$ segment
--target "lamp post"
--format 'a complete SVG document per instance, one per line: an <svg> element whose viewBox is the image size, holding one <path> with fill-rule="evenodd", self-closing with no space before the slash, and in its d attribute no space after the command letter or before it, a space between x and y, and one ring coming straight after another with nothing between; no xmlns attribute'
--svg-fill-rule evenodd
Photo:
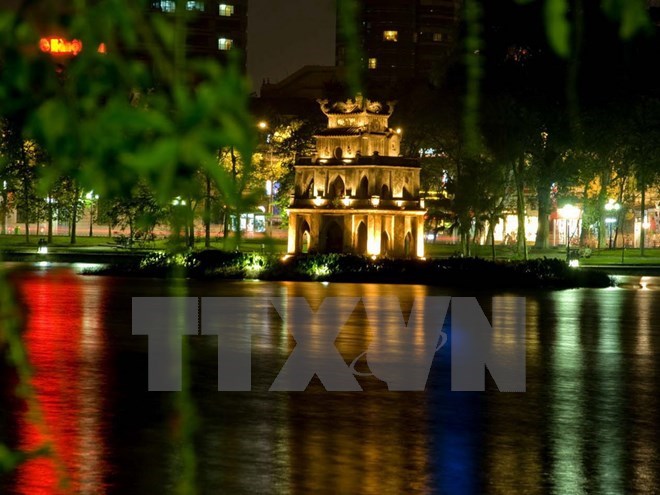
<svg viewBox="0 0 660 495"><path fill-rule="evenodd" d="M93 193L95 192L91 191L86 194L86 199L90 201L90 216L89 233L89 237L93 237L93 231L94 209L94 203L99 199L99 195Z"/></svg>
<svg viewBox="0 0 660 495"><path fill-rule="evenodd" d="M268 218L268 235L272 235L272 225L273 203L273 194L274 182L270 180L266 180L266 191L268 198L268 206L267 210ZM272 157L271 160L272 162Z"/></svg>
<svg viewBox="0 0 660 495"><path fill-rule="evenodd" d="M269 179L266 182L266 191L268 198L267 216L268 236L272 235L273 218L272 220L273 212L273 207L274 181ZM266 142L269 146L269 175L273 173L273 148L270 133L266 137ZM258 127L261 131L265 131L269 126L267 121L262 120L258 123Z"/></svg>
<svg viewBox="0 0 660 495"><path fill-rule="evenodd" d="M570 220L578 220L581 212L580 208L570 204L567 204L558 210L558 212L565 221L566 239L566 258L570 263Z"/></svg>
<svg viewBox="0 0 660 495"><path fill-rule="evenodd" d="M614 216L609 216L605 218L605 222L609 227L609 249L613 248L612 242L613 244L612 234L613 228L613 224L617 222L617 218ZM609 199L604 208L611 215L616 214L620 208L620 205L613 200L614 199Z"/></svg>

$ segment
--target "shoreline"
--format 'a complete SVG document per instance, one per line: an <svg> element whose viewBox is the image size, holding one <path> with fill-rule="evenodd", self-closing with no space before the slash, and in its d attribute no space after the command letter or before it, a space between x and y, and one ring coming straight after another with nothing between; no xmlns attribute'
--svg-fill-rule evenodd
<svg viewBox="0 0 660 495"><path fill-rule="evenodd" d="M562 260L547 258L524 261L490 261L479 258L458 258L401 259L377 258L340 254L286 256L258 253L242 253L209 250L196 252L173 254L150 252L129 253L65 252L42 254L13 252L3 260L33 263L47 262L56 263L93 263L106 266L85 270L89 274L144 277L171 278L175 274L184 278L207 280L236 279L250 279L288 281L326 281L330 282L418 284L433 286L498 288L507 289L556 289L586 287L611 287L613 280L601 270L584 270L571 268Z"/></svg>
<svg viewBox="0 0 660 495"><path fill-rule="evenodd" d="M611 276L623 275L660 276L660 265L588 265L577 268L568 268L562 260L548 258L527 261L492 261L479 258L431 258L424 260L369 259L350 255L301 255L282 262L282 255L254 253L230 253L212 250L178 256L191 257L183 265L186 279L249 279L272 280L387 283L416 284L455 287L477 286L499 288L549 289L580 287L604 287L614 285ZM42 254L20 251L6 251L0 254L0 259L6 262L74 264L83 263L106 265L102 268L87 270L87 274L170 278L173 266L167 255L150 251L126 252L90 250L84 248L70 249Z"/></svg>

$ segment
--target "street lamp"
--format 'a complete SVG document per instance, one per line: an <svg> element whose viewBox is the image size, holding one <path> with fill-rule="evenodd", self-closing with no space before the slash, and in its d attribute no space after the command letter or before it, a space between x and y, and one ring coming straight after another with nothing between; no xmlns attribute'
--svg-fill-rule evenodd
<svg viewBox="0 0 660 495"><path fill-rule="evenodd" d="M89 237L93 237L93 230L94 210L94 202L98 200L100 195L94 194L93 190L86 194L86 199L90 201L90 216L89 233Z"/></svg>
<svg viewBox="0 0 660 495"><path fill-rule="evenodd" d="M273 203L274 189L274 181L270 179L266 181L266 193L268 197L267 219L268 231L268 235L272 235L273 221L273 215L274 207ZM273 146L271 133L266 136L266 144L268 144L269 160L269 174L273 174ZM269 124L267 121L262 120L258 124L259 129L263 131L269 128Z"/></svg>
<svg viewBox="0 0 660 495"><path fill-rule="evenodd" d="M570 222L571 220L575 221L579 219L581 211L580 208L570 204L567 204L558 210L559 215L565 220L566 240L566 253L567 261L571 262L570 261Z"/></svg>
<svg viewBox="0 0 660 495"><path fill-rule="evenodd" d="M605 218L605 222L609 227L609 249L612 249L613 245L612 244L613 241L612 236L613 224L617 222L617 218L614 216L609 216ZM609 215L616 214L611 212L616 212L620 209L620 205L613 200L614 199L609 199L605 206L605 210L611 214Z"/></svg>
<svg viewBox="0 0 660 495"><path fill-rule="evenodd" d="M268 235L272 235L272 230L273 222L272 218L274 209L273 206L274 182L270 180L266 180L266 193L268 197L268 207L267 209L269 230ZM271 152L271 173L272 171L272 150Z"/></svg>

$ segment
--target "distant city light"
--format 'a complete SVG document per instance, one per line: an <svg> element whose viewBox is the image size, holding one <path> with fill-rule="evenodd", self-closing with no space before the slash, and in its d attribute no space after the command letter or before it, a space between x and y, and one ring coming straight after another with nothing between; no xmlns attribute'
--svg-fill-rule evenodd
<svg viewBox="0 0 660 495"><path fill-rule="evenodd" d="M39 42L39 47L42 52L57 55L76 55L82 51L83 45L81 41L76 39L70 41L62 38L51 37L49 38L41 38Z"/></svg>
<svg viewBox="0 0 660 495"><path fill-rule="evenodd" d="M46 37L39 40L39 48L42 52L51 54L56 56L61 55L71 55L75 56L84 50L82 41L75 39L70 41L60 37ZM97 48L97 52L103 54L107 53L106 43L101 42Z"/></svg>

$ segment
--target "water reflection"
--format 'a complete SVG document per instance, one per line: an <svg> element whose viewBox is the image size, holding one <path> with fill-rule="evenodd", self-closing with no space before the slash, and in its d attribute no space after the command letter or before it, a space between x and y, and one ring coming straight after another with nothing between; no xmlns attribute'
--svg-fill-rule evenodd
<svg viewBox="0 0 660 495"><path fill-rule="evenodd" d="M500 393L488 374L484 393L451 392L450 343L437 351L425 392L394 392L370 373L366 357L356 362L361 393L329 393L315 376L305 392L268 392L269 388L297 342L287 332L287 323L264 297L305 297L315 310L326 297L397 296L404 322L425 317L412 311L415 297L477 295L487 316L491 313L491 293L462 293L420 286L297 283L225 282L190 283L189 296L261 296L242 324L252 341L252 392L217 393L217 336L190 336L192 390L200 431L195 439L200 493L511 493L595 493L654 492L660 463L658 428L660 384L656 357L660 346L659 308L653 287L660 286L656 277L618 289L517 293L526 298L527 348L527 393ZM24 274L15 280L29 312L24 336L35 370L35 386L54 446L68 473L72 493L142 494L156 492L173 493L181 463L173 404L174 393L147 393L147 337L131 336L130 322L131 297L168 294L161 281L85 277L69 272L46 271ZM35 494L57 493L57 472L52 460L43 459L26 462L8 479L0 482L0 493ZM347 366L368 348L378 329L369 324L365 306L360 301L334 342ZM12 424L14 446L30 450L44 439L2 380L3 421ZM510 320L514 309L500 308L493 322ZM397 343L400 336L388 326L388 339ZM447 320L442 331L452 335Z"/></svg>
<svg viewBox="0 0 660 495"><path fill-rule="evenodd" d="M87 285L84 279L63 271L50 276L34 272L24 277L20 286L22 298L28 311L24 338L34 371L33 384L46 426L46 432L23 412L17 417L18 448L31 452L49 441L54 452L55 459L44 457L29 461L20 466L16 473L16 493L29 495L57 493L63 477L67 478L67 492L80 493L104 493L105 460L106 454L102 433L104 413L102 391L105 372L103 365L105 347L103 321L103 285Z"/></svg>

